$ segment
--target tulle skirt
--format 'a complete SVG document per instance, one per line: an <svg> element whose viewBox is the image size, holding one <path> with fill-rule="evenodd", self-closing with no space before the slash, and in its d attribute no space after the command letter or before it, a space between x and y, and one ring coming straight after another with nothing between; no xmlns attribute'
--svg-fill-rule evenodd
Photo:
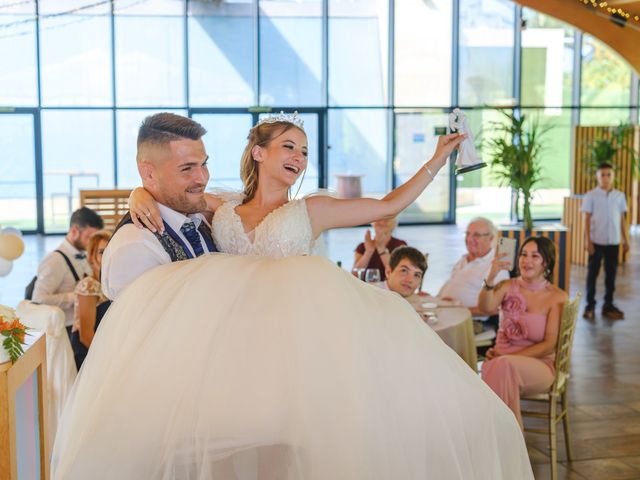
<svg viewBox="0 0 640 480"><path fill-rule="evenodd" d="M460 479L533 479L522 434L512 412L453 351L449 349L401 296L363 283L321 257L294 257L278 260L217 254L163 266L145 274L123 292L104 317L65 409L52 455L52 478L68 480L105 479L255 480Z"/></svg>

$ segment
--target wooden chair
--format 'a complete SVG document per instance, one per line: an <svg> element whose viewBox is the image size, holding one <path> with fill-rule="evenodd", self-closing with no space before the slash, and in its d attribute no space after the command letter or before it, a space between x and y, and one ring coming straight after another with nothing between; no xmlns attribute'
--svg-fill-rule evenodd
<svg viewBox="0 0 640 480"><path fill-rule="evenodd" d="M522 410L523 417L527 416L548 420L548 428L525 428L525 431L536 433L544 433L549 435L551 458L551 480L557 480L557 431L556 426L561 420L563 424L567 460L571 460L571 451L569 425L567 389L568 381L570 376L569 372L571 352L581 294L579 292L574 299L566 303L563 310L556 349L555 368L555 380L548 392L520 397L523 401L548 402L548 412ZM560 409L558 409L557 401L560 401Z"/></svg>
<svg viewBox="0 0 640 480"><path fill-rule="evenodd" d="M91 208L101 216L104 221L104 227L106 230L113 231L122 217L128 212L128 200L131 190L127 189L115 189L111 190L80 190L80 206Z"/></svg>

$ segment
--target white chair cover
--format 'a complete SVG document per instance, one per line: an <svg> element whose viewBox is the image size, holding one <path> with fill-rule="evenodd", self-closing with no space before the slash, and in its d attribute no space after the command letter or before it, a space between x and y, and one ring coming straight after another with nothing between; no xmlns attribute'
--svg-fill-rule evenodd
<svg viewBox="0 0 640 480"><path fill-rule="evenodd" d="M16 309L16 314L24 325L32 329L45 332L46 336L47 366L47 384L49 437L51 446L57 430L58 421L62 413L64 405L75 379L77 372L73 353L69 339L65 329L65 313L59 308L54 306L38 304L23 300Z"/></svg>

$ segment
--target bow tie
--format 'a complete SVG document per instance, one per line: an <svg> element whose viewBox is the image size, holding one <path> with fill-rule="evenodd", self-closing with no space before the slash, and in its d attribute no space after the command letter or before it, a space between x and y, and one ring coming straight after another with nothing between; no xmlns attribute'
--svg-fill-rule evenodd
<svg viewBox="0 0 640 480"><path fill-rule="evenodd" d="M86 254L84 253L77 253L79 254L75 254L74 258L80 260L82 260L86 258Z"/></svg>

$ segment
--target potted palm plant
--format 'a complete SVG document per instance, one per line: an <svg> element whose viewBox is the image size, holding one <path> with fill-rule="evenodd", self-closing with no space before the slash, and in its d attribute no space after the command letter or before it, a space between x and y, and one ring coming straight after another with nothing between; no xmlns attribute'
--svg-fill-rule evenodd
<svg viewBox="0 0 640 480"><path fill-rule="evenodd" d="M523 219L524 229L530 231L533 227L531 211L531 202L537 185L543 179L540 155L544 148L542 139L549 128L540 127L537 122L525 123L525 115L517 116L511 112L499 111L504 117L504 122L492 122L492 137L484 142L484 147L488 149L491 168L494 175L499 181L501 186L509 186L514 190L515 206L515 212ZM522 201L522 211L520 208Z"/></svg>
<svg viewBox="0 0 640 480"><path fill-rule="evenodd" d="M595 178L595 173L599 165L603 163L613 163L614 157L619 153L624 153L630 158L632 171L636 171L638 166L637 157L635 150L629 143L629 138L633 136L634 126L627 123L622 123L616 127L611 127L610 131L612 135L604 137L601 136L587 141L586 150L587 154L585 160L586 174L590 177Z"/></svg>

